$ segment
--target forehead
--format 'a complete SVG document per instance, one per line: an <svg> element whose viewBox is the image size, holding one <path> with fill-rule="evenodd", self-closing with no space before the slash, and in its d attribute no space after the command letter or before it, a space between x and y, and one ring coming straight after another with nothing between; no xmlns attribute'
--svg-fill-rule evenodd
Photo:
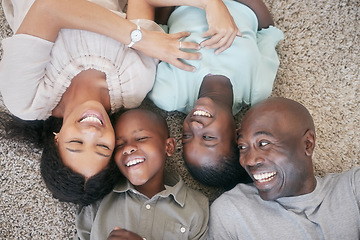
<svg viewBox="0 0 360 240"><path fill-rule="evenodd" d="M121 133L119 132L134 131L144 130L151 131L158 131L161 127L155 116L150 113L146 111L136 110L130 110L130 111L123 113L119 118L116 123L116 126L115 130L116 134Z"/></svg>
<svg viewBox="0 0 360 240"><path fill-rule="evenodd" d="M279 112L275 110L269 110L265 111L251 111L246 114L242 122L241 127L238 133L242 137L245 135L253 136L262 133L267 135L271 135L275 136L280 134L287 128L287 124L284 120L284 116Z"/></svg>

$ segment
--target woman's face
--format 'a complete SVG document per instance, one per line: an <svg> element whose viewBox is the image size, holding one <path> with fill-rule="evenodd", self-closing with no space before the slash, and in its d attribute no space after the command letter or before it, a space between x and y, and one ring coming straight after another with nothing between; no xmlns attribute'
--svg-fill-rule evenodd
<svg viewBox="0 0 360 240"><path fill-rule="evenodd" d="M115 141L115 134L108 115L104 107L99 102L93 101L87 101L73 109L71 112L64 114L63 123L62 127L59 133L54 137L59 150L63 163L74 171L88 178L98 173L106 167L109 162L114 149Z"/></svg>

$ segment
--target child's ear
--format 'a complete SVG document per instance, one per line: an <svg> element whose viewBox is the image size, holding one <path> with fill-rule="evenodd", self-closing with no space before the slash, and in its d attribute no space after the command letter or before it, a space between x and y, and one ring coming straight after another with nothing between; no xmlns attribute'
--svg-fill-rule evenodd
<svg viewBox="0 0 360 240"><path fill-rule="evenodd" d="M315 146L315 142L316 138L315 133L314 131L309 129L305 134L304 136L305 146L305 152L306 156L312 156L314 151Z"/></svg>
<svg viewBox="0 0 360 240"><path fill-rule="evenodd" d="M175 152L176 142L175 138L168 138L166 141L166 152L167 156L170 156Z"/></svg>

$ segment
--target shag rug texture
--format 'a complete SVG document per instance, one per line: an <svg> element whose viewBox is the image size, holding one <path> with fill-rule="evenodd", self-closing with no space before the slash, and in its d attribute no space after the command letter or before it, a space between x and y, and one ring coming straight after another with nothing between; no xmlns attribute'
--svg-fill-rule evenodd
<svg viewBox="0 0 360 240"><path fill-rule="evenodd" d="M360 0L306 0L302 1L294 0L266 0L265 2L273 15L276 26L284 32L285 39L280 42L277 48L281 64L275 81L272 95L285 97L296 100L305 105L313 116L316 125L317 141L314 162L316 174L320 176L330 172L339 172L344 171L360 164L360 94ZM73 237L75 230L74 220L77 206L72 204L60 202L52 197L42 180L39 167L41 150L23 142L8 140L0 140L0 239L69 239ZM177 172L183 177L188 185L205 193L212 202L223 190L206 187L193 180L185 168L182 157L181 137L182 123L185 115L177 112L165 113L172 134L177 140L177 152L167 161L167 168ZM1 6L0 13L0 39L13 35L7 24ZM239 124L246 109L235 116ZM2 100L0 95L0 111L6 111ZM150 103L145 106L156 109ZM0 129L0 134L4 134L4 129Z"/></svg>

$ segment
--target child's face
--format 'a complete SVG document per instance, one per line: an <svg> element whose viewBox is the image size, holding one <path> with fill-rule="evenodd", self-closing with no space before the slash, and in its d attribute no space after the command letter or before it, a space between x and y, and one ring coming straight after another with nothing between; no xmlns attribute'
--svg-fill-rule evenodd
<svg viewBox="0 0 360 240"><path fill-rule="evenodd" d="M182 140L185 159L188 165L194 165L201 166L206 165L210 166L216 164L216 160L221 159L221 156L230 156L231 143L235 142L235 122L231 111L227 111L217 105L209 98L200 98L191 112L189 113L184 121L183 128L183 136Z"/></svg>
<svg viewBox="0 0 360 240"><path fill-rule="evenodd" d="M135 110L130 110L121 115L116 124L115 131L116 138L115 145L115 160L117 165L124 176L135 186L139 186L156 181L163 181L163 174L166 156L171 154L168 149L168 136L167 129L159 123L153 115L146 110L134 109Z"/></svg>

